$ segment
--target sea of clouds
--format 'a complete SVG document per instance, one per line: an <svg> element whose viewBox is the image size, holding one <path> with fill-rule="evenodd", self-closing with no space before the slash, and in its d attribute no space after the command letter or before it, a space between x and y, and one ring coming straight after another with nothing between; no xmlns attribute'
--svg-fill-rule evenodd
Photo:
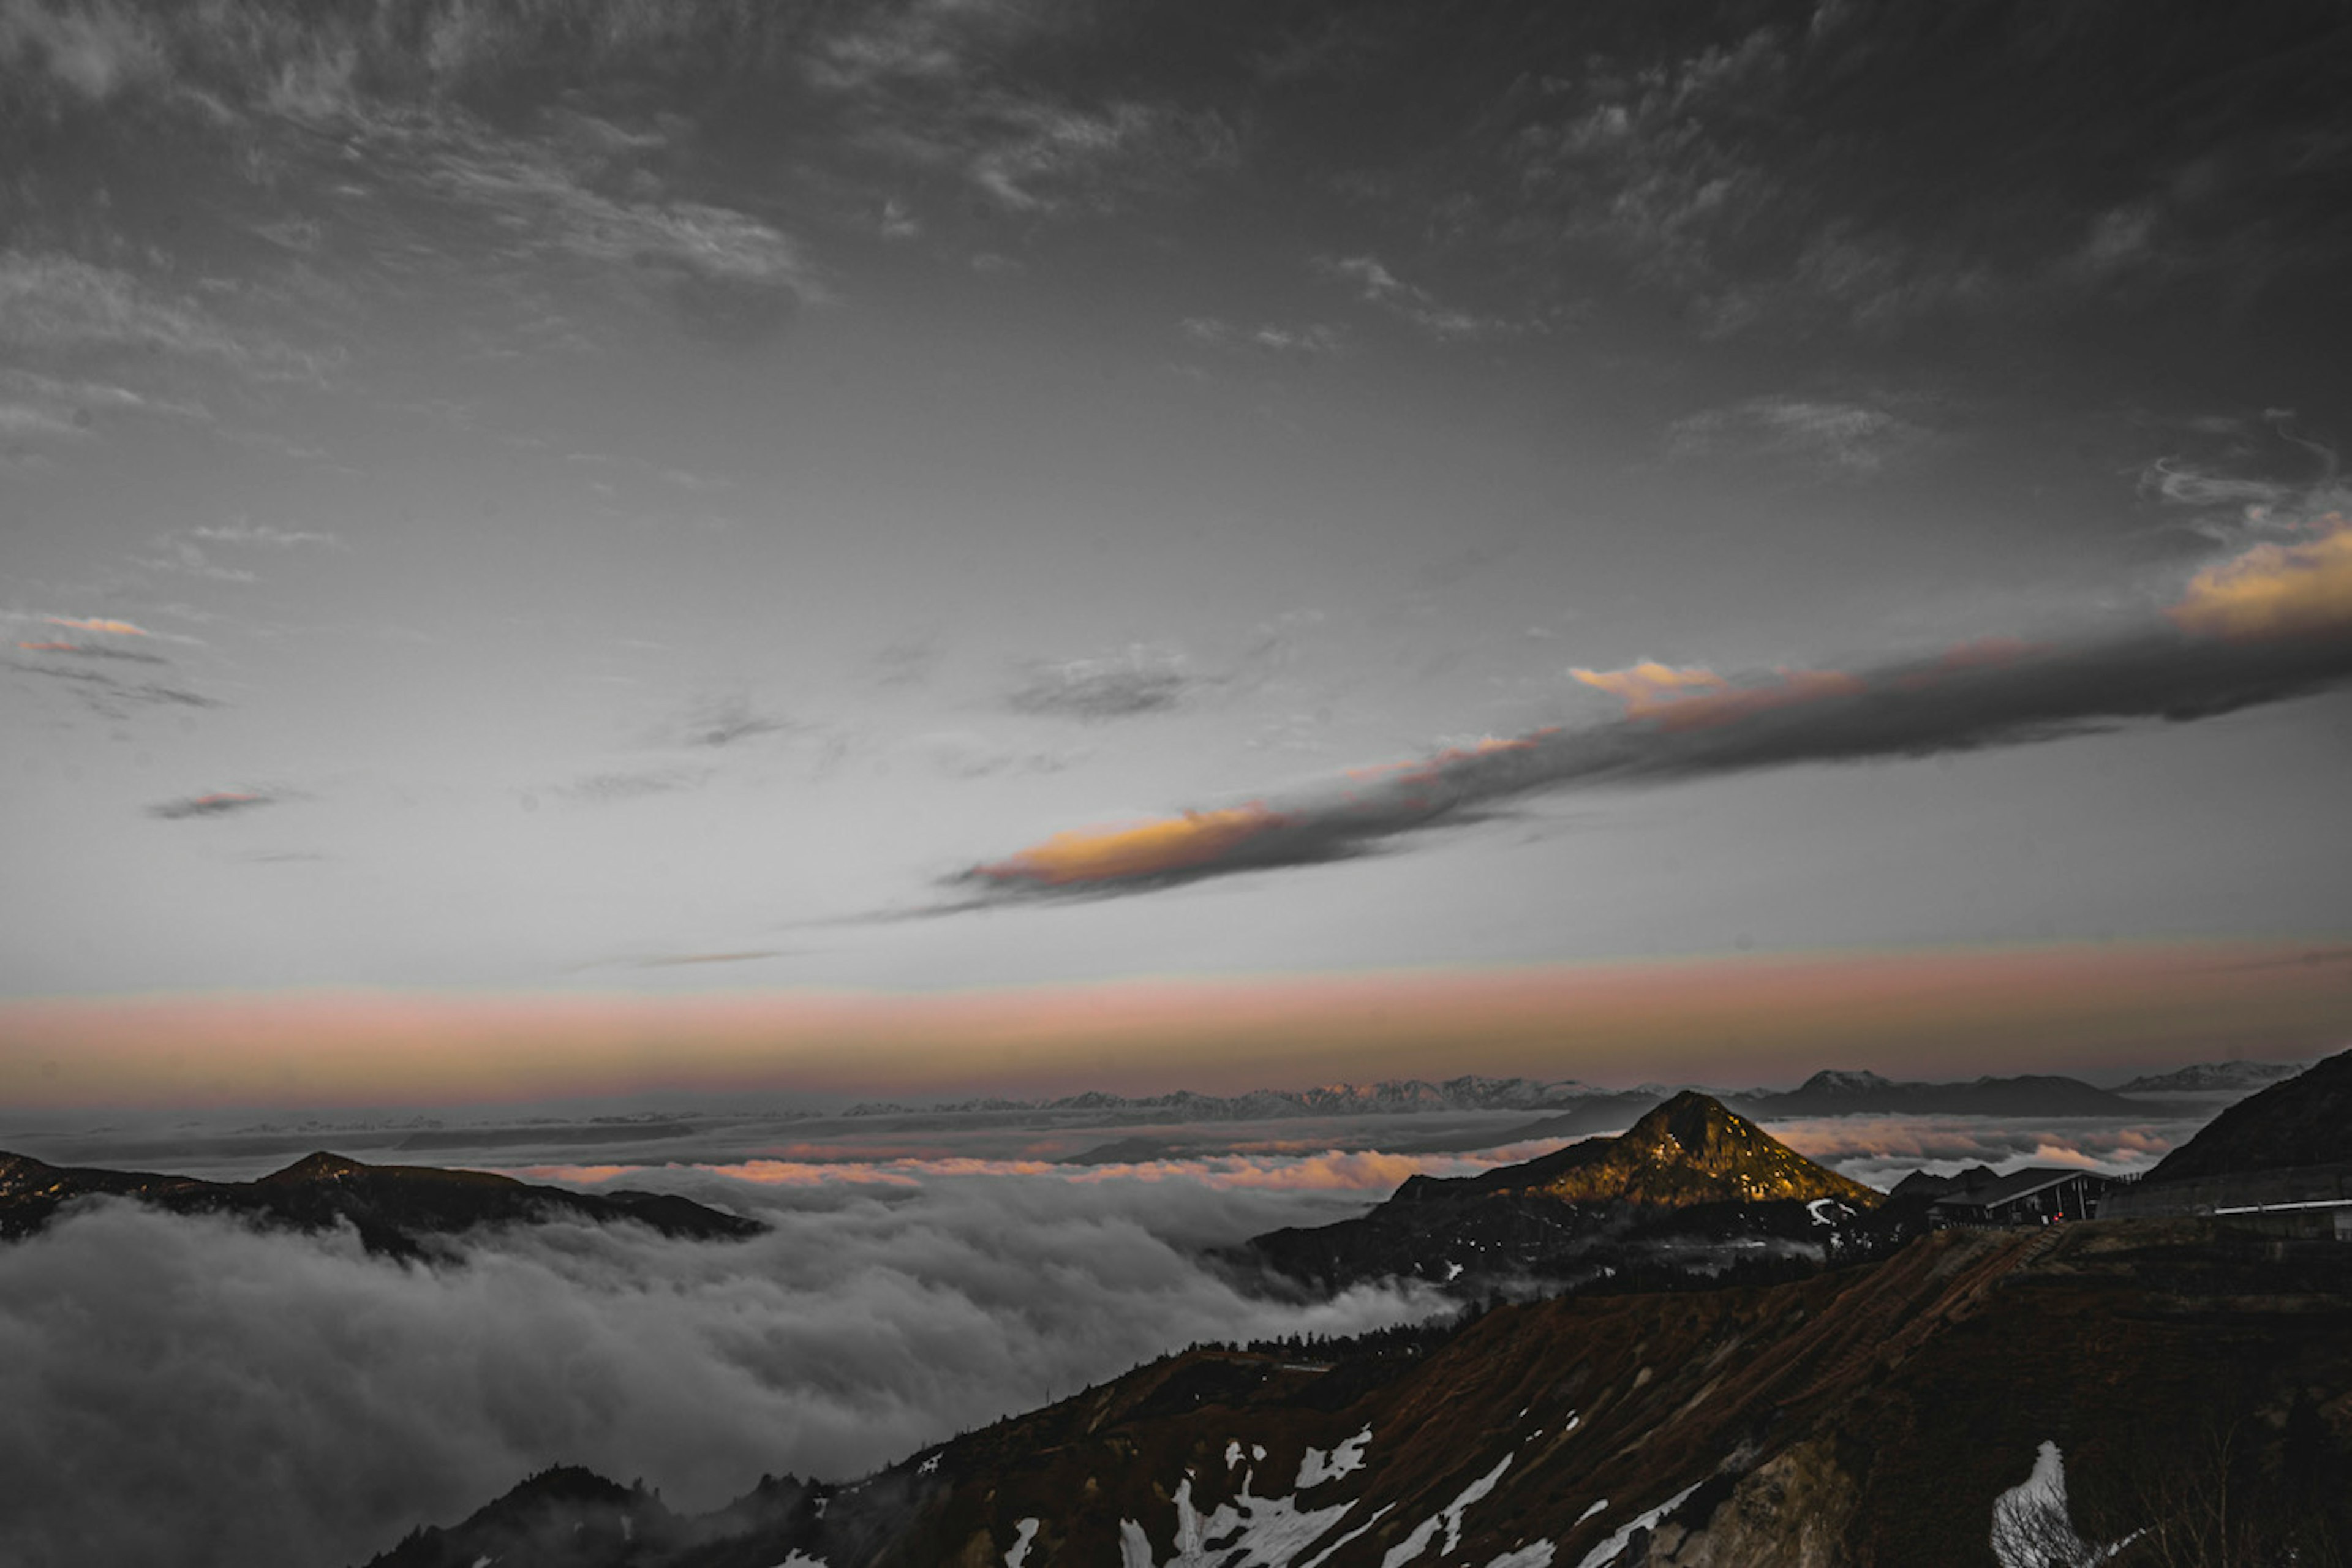
<svg viewBox="0 0 2352 1568"><path fill-rule="evenodd" d="M563 1461L658 1487L674 1508L706 1510L775 1472L847 1479L977 1425L1066 1395L1192 1342L1360 1331L1442 1310L1420 1287L1359 1289L1323 1303L1284 1302L1248 1293L1206 1254L1280 1225L1316 1225L1360 1212L1412 1174L1461 1175L1559 1147L1550 1141L1468 1154L1400 1154L1374 1150L1233 1153L1104 1167L959 1157L834 1162L769 1160L648 1170L581 1164L528 1168L532 1178L656 1187L760 1216L773 1228L748 1243L673 1241L635 1226L558 1223L467 1237L446 1261L407 1265L365 1255L353 1235L265 1233L229 1219L167 1215L118 1200L86 1201L33 1238L0 1248L0 1469L16 1501L0 1510L0 1562L29 1568L131 1562L317 1568L364 1561L420 1522L454 1522L538 1468ZM2197 1124L2069 1119L2030 1125L1975 1118L1864 1118L1777 1123L1772 1131L1811 1155L1883 1186L1917 1165L2057 1163L2142 1170Z"/></svg>

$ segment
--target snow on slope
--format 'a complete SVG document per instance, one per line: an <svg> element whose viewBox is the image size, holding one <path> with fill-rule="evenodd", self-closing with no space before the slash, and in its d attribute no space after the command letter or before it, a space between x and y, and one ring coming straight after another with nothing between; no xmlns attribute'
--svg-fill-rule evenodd
<svg viewBox="0 0 2352 1568"><path fill-rule="evenodd" d="M1338 1446L1327 1456L1323 1450L1308 1447L1302 1459L1295 1488L1301 1491L1349 1474L1363 1466L1365 1450L1372 1438L1372 1429L1368 1424L1359 1432Z"/></svg>
<svg viewBox="0 0 2352 1568"><path fill-rule="evenodd" d="M1585 1556L1578 1568L1602 1568L1625 1549L1636 1530L1650 1529L1683 1502L1698 1487L1695 1483L1652 1510L1631 1520Z"/></svg>
<svg viewBox="0 0 2352 1568"><path fill-rule="evenodd" d="M1396 1568L1423 1555L1441 1525L1444 1528L1445 1539L1440 1553L1451 1552L1458 1547L1464 1512L1472 1504L1488 1494L1511 1465L1514 1456L1507 1454L1491 1471L1473 1482L1444 1509L1418 1527L1383 1556L1381 1568Z"/></svg>

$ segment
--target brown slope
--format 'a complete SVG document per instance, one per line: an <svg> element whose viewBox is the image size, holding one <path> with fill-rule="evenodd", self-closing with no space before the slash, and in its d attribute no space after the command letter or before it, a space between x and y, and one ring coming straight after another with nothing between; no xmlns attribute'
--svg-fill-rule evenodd
<svg viewBox="0 0 2352 1568"><path fill-rule="evenodd" d="M2076 1525L2095 1542L2186 1520L2200 1489L2226 1473L2235 1513L2271 1540L2249 1560L2341 1563L2327 1532L2352 1531L2352 1247L2242 1245L2197 1221L1930 1236L1885 1263L1768 1289L1559 1300L1493 1310L1423 1353L1193 1352L921 1454L857 1486L807 1490L780 1484L628 1556L600 1548L549 1555L542 1568L732 1568L809 1557L872 1568L1000 1563L1025 1539L1027 1568L1127 1563L1256 1568L1540 1561L1571 1568L1622 1532L1615 1563L1757 1568L1986 1568L1994 1498L2024 1481L2045 1441L2063 1453ZM392 1552L383 1568L467 1562L473 1540L446 1531L425 1552ZM1358 1466L1317 1482L1334 1454L1361 1434Z"/></svg>

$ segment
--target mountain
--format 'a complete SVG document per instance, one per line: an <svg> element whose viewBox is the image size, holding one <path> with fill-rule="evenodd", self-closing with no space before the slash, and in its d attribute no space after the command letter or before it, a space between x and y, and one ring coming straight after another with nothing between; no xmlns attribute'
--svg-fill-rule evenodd
<svg viewBox="0 0 2352 1568"><path fill-rule="evenodd" d="M2299 1075L2278 1082L2224 1110L2187 1142L2171 1152L2149 1172L2142 1185L2305 1167L2352 1163L2352 1049L2325 1058Z"/></svg>
<svg viewBox="0 0 2352 1568"><path fill-rule="evenodd" d="M1891 1080L1870 1071L1819 1071L1794 1090L1735 1097L1731 1104L1749 1116L1769 1119L1865 1114L1963 1114L2012 1116L2145 1115L2148 1107L2075 1079L2048 1075L1983 1077L1966 1082L1937 1083Z"/></svg>
<svg viewBox="0 0 2352 1568"><path fill-rule="evenodd" d="M2300 1065L2267 1062L2231 1061L2193 1064L2167 1073L2139 1076L2117 1087L2120 1094L2158 1093L2215 1093L2252 1091L2304 1071Z"/></svg>
<svg viewBox="0 0 2352 1568"><path fill-rule="evenodd" d="M176 1213L225 1213L289 1228L321 1230L349 1222L370 1252L398 1258L419 1257L425 1240L485 1225L532 1222L560 1216L641 1223L669 1236L698 1239L738 1238L762 1232L762 1225L678 1197L628 1190L594 1194L530 1184L490 1173L424 1167L368 1165L323 1151L249 1183L218 1183L169 1174L52 1166L26 1156L0 1152L0 1240L18 1239L42 1227L64 1205L90 1194L126 1197Z"/></svg>
<svg viewBox="0 0 2352 1568"><path fill-rule="evenodd" d="M2095 1561L2137 1531L2165 1550L2115 1561L2336 1563L2352 1532L2352 1248L2331 1243L2234 1246L2205 1221L1928 1235L1885 1261L1777 1286L1554 1299L1339 1342L1193 1349L1041 1410L941 1444L849 1485L771 1479L716 1515L679 1520L652 1497L574 1471L547 1472L457 1525L417 1530L373 1568L467 1568L489 1561L555 1568L1959 1568ZM2233 1551L2211 1552L2216 1512L2226 1510Z"/></svg>
<svg viewBox="0 0 2352 1568"><path fill-rule="evenodd" d="M1569 1106L1591 1098L1609 1098L1611 1093L1573 1080L1542 1081L1518 1077L1496 1079L1472 1073L1434 1084L1420 1079L1384 1080L1367 1086L1341 1083L1288 1091L1260 1089L1230 1098L1186 1091L1132 1098L1094 1089L1043 1101L988 1098L923 1108L891 1102L868 1102L851 1107L844 1115L857 1117L1020 1112L1073 1113L1118 1117L1132 1121L1249 1121L1339 1115L1407 1114L1435 1111L1530 1110Z"/></svg>
<svg viewBox="0 0 2352 1568"><path fill-rule="evenodd" d="M1388 1276L1417 1276L1476 1292L1499 1281L1529 1276L1572 1281L1667 1265L1713 1271L1733 1259L1820 1258L1853 1245L1851 1223L1883 1202L1883 1194L1806 1160L1709 1096L1686 1090L1651 1110L1621 1136L1592 1138L1533 1160L1462 1179L1414 1176L1368 1215L1320 1227L1282 1229L1253 1238L1244 1253L1281 1275L1329 1288Z"/></svg>

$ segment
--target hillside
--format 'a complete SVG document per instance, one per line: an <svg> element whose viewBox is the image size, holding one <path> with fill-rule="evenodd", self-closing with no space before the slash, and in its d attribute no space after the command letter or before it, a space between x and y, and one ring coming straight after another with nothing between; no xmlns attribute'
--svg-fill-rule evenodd
<svg viewBox="0 0 2352 1568"><path fill-rule="evenodd" d="M668 1235L700 1239L740 1237L761 1232L761 1225L673 1195L625 1191L592 1194L523 1182L491 1173L425 1167L369 1165L320 1151L251 1183L219 1183L160 1173L52 1166L26 1156L0 1152L0 1241L21 1238L42 1227L66 1205L92 1195L128 1198L177 1213L221 1213L292 1228L320 1231L348 1222L370 1251L399 1258L421 1256L425 1240L490 1224L527 1223L555 1216L643 1223Z"/></svg>
<svg viewBox="0 0 2352 1568"><path fill-rule="evenodd" d="M1440 1563L1505 1567L1986 1568L2001 1498L2059 1474L2070 1503L2012 1520L2050 1540L2194 1546L2224 1488L2242 1560L2334 1563L2352 1525L2352 1247L2240 1242L2197 1221L2009 1234L1953 1232L1924 1237L1886 1262L1770 1288L1562 1299L1491 1310L1451 1333L1269 1352L1197 1350L932 1449L850 1486L772 1479L718 1515L681 1521L652 1499L571 1471L547 1474L457 1527L416 1531L374 1568L469 1568L528 1542L537 1568L763 1568L775 1563L861 1567L1393 1568ZM2113 1563L2217 1560L2137 1552Z"/></svg>
<svg viewBox="0 0 2352 1568"><path fill-rule="evenodd" d="M1885 1201L1883 1194L1811 1163L1709 1097L1687 1090L1655 1107L1620 1136L1593 1138L1528 1162L1463 1179L1412 1178L1369 1215L1328 1226L1274 1231L1252 1239L1246 1254L1281 1276L1327 1288L1388 1276L1415 1276L1474 1292L1522 1277L1575 1281L1662 1268L1706 1273L1772 1258L1820 1260L1832 1251L1850 1252L1861 1242L1855 1221Z"/></svg>
<svg viewBox="0 0 2352 1568"><path fill-rule="evenodd" d="M2352 1049L2322 1060L2299 1075L2276 1083L2226 1109L2185 1144L2168 1153L2146 1177L2147 1185L2260 1172L2352 1162Z"/></svg>

